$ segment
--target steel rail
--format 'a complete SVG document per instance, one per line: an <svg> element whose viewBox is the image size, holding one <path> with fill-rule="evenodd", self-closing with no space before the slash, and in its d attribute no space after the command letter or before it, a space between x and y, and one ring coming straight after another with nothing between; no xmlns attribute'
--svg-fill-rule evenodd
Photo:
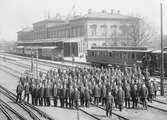
<svg viewBox="0 0 167 120"><path fill-rule="evenodd" d="M55 120L44 112L33 106L34 106L23 101L23 103L21 103L21 105L23 105L25 108L28 109L25 105L26 105L40 114L42 117L45 117L46 119L48 119L48 120ZM16 95L1 85L0 85L0 89L3 89L7 94L10 95L11 99L15 100L16 97ZM35 115L36 117L38 117ZM33 115L34 113L32 114ZM26 104L24 105L24 104ZM20 105L20 104L19 104ZM31 113L30 113L31 114Z"/></svg>
<svg viewBox="0 0 167 120"><path fill-rule="evenodd" d="M147 106L161 111L167 112L167 110L162 109L151 105L149 105ZM117 116L121 118L123 116L121 116L117 114ZM99 107L102 109L104 108ZM46 62L46 64L47 64L47 63ZM48 62L48 64L49 64L49 63ZM61 65L60 64L60 66L61 66ZM116 113L115 114L116 116ZM124 118L123 117L123 119L124 119ZM125 117L125 119L126 119L126 118ZM128 120L128 119L127 118L127 120Z"/></svg>
<svg viewBox="0 0 167 120"><path fill-rule="evenodd" d="M0 111L2 111L5 116L6 116L8 120L13 120L13 119L9 114L3 105L0 103Z"/></svg>
<svg viewBox="0 0 167 120"><path fill-rule="evenodd" d="M25 104L33 109L34 109L41 114L46 117L46 115L43 115L46 113L39 111L39 109L30 104L29 104L25 102L23 103ZM100 118L96 117L96 116L91 114L86 111L83 110L79 108L78 110L79 110L84 113L92 117L97 120L100 120ZM9 94L12 94L12 96L16 97L16 95L9 91L7 89L0 85L0 88L4 90ZM50 119L49 117L49 120L53 120L53 118ZM7 72L8 72L8 71L7 70ZM17 70L17 72L18 72L18 71ZM18 75L18 77L19 77L19 76Z"/></svg>
<svg viewBox="0 0 167 120"><path fill-rule="evenodd" d="M15 103L18 105L22 108L28 113L29 113L29 114L33 119L34 120L40 120L40 118L39 118L30 110L22 103L18 104L20 103ZM2 90L1 86L0 84L0 89L1 87L0 92L14 102L15 102L15 98L10 95L10 93L7 93L3 91L5 89Z"/></svg>
<svg viewBox="0 0 167 120"><path fill-rule="evenodd" d="M19 117L20 120L27 120L27 119L16 111L5 102L4 101L0 99L1 104L4 106L14 114L18 117Z"/></svg>
<svg viewBox="0 0 167 120"><path fill-rule="evenodd" d="M122 116L112 111L113 114L119 118L123 119L124 120L130 120L130 119ZM101 109L105 111L106 111L106 109L102 107L96 105L92 103L91 104L91 105Z"/></svg>

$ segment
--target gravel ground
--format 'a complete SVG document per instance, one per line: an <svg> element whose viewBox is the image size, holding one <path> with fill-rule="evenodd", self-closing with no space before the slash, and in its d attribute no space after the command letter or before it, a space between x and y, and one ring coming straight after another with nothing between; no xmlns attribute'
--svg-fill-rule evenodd
<svg viewBox="0 0 167 120"><path fill-rule="evenodd" d="M148 110L144 110L140 109L136 110L132 109L125 109L121 112L120 112L117 110L115 110L115 112L128 118L130 118L130 120L165 120L167 117L167 113L157 110L149 108ZM59 108L51 107L38 107L42 110L48 112L46 113L52 116L57 120L65 120L63 119L73 120L77 119L77 114L76 110L63 109ZM15 93L15 90L18 83L18 79L9 74L6 73L0 70L0 75L1 81L0 79L0 84L7 88L11 91ZM92 118L88 116L81 112L79 112L79 115L80 119L87 120L92 119ZM166 97L159 97L157 98L165 101L167 101ZM17 70L22 70L18 67L14 68ZM99 114L101 115L105 114L103 113ZM47 66L46 68L48 68Z"/></svg>

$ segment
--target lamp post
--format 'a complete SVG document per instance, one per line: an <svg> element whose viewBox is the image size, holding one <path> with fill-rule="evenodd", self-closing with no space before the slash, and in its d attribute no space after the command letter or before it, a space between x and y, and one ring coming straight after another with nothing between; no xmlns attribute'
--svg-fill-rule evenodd
<svg viewBox="0 0 167 120"><path fill-rule="evenodd" d="M161 2L160 5L160 22L161 28L160 27L161 36L161 96L165 95L164 94L164 84L163 86L164 80L164 60L163 47L163 7Z"/></svg>

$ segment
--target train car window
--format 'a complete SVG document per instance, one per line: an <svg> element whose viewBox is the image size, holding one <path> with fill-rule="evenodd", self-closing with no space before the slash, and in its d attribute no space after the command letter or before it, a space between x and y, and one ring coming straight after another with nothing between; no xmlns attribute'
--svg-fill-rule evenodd
<svg viewBox="0 0 167 120"><path fill-rule="evenodd" d="M135 55L136 54L132 53L132 59L135 59Z"/></svg>
<svg viewBox="0 0 167 120"><path fill-rule="evenodd" d="M94 56L94 52L92 52L92 56Z"/></svg>
<svg viewBox="0 0 167 120"><path fill-rule="evenodd" d="M104 52L104 56L107 56L107 52L105 50Z"/></svg>
<svg viewBox="0 0 167 120"><path fill-rule="evenodd" d="M97 52L95 50L94 55L95 56L97 56Z"/></svg>
<svg viewBox="0 0 167 120"><path fill-rule="evenodd" d="M96 56L99 56L100 55L98 51L96 52Z"/></svg>
<svg viewBox="0 0 167 120"><path fill-rule="evenodd" d="M131 59L131 53L128 53L128 58Z"/></svg>
<svg viewBox="0 0 167 120"><path fill-rule="evenodd" d="M112 52L109 52L109 56L112 57Z"/></svg>

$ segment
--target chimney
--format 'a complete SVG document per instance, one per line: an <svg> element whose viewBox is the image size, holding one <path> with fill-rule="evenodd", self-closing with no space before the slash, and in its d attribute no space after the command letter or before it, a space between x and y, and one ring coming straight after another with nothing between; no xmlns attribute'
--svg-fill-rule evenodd
<svg viewBox="0 0 167 120"><path fill-rule="evenodd" d="M117 14L120 14L120 10L119 11L118 9Z"/></svg>
<svg viewBox="0 0 167 120"><path fill-rule="evenodd" d="M91 14L92 13L92 9L88 9L88 14Z"/></svg>
<svg viewBox="0 0 167 120"><path fill-rule="evenodd" d="M114 12L114 9L111 9L111 14L115 13Z"/></svg>

